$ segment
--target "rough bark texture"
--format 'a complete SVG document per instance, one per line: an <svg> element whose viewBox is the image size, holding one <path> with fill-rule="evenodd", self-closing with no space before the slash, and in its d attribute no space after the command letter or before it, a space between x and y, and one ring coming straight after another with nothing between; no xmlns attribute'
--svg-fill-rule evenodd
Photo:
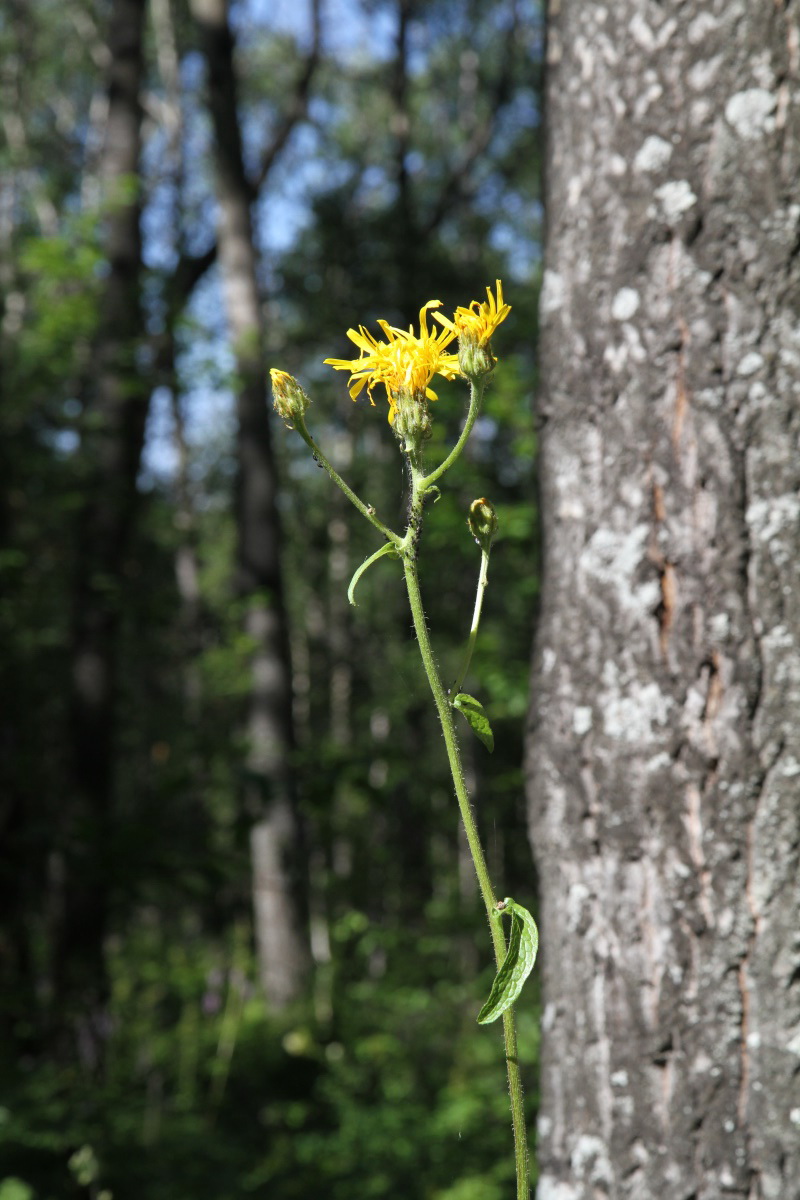
<svg viewBox="0 0 800 1200"><path fill-rule="evenodd" d="M800 1195L800 354L798 303L800 276L800 5L794 0L615 0L553 0L548 35L547 237L542 302L541 458L545 551L543 612L534 663L528 766L531 836L541 880L544 999L539 1200L581 1200L598 1197L796 1200Z"/></svg>
<svg viewBox="0 0 800 1200"><path fill-rule="evenodd" d="M289 647L283 600L280 555L280 524L276 500L277 481L270 437L262 313L257 281L257 260L250 206L256 196L246 177L238 112L234 51L227 0L192 0L192 8L199 25L208 69L209 106L213 125L218 207L217 244L229 328L237 369L237 591L245 603L245 630L252 641L253 649L247 732L249 747L245 808L254 825L251 840L255 923L262 985L269 1002L278 1009L299 995L308 965L304 888L299 887L300 828L295 811L291 757L294 748Z"/></svg>

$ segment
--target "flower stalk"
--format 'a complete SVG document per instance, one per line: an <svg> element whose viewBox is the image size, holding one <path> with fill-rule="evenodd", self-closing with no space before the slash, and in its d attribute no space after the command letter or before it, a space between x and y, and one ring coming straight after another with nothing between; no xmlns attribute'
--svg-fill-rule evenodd
<svg viewBox="0 0 800 1200"><path fill-rule="evenodd" d="M489 550L482 550L481 555L481 562L472 623L466 647L455 679L450 689L449 696L454 697L460 692L470 664L477 639L485 590L488 584L488 572Z"/></svg>
<svg viewBox="0 0 800 1200"><path fill-rule="evenodd" d="M497 901L492 885L470 801L461 760L452 707L444 689L433 654L422 602L415 555L406 551L403 555L404 576L416 635L421 656L440 722L461 818L490 927L496 964L499 969L506 955L506 940L502 926L497 919ZM511 1104L516 1166L517 1200L529 1200L529 1159L525 1121L523 1091L519 1065L515 1022L512 1008L502 1015L506 1066Z"/></svg>
<svg viewBox="0 0 800 1200"><path fill-rule="evenodd" d="M303 413L295 417L294 427L311 450L314 458L326 471L333 482L337 484L345 495L359 512L392 544L399 547L403 540L400 536L386 526L378 519L372 506L363 502L336 471L314 440L307 428Z"/></svg>
<svg viewBox="0 0 800 1200"><path fill-rule="evenodd" d="M466 784L455 725L453 703L469 668L477 636L488 578L488 561L498 521L491 505L484 498L473 502L468 524L482 555L471 630L452 690L448 696L435 660L422 601L417 561L426 497L439 490L436 484L460 457L480 412L488 376L497 364L491 348L491 336L510 311L497 280L496 297L487 287L487 300L456 309L452 319L439 312L440 301L429 301L419 310L419 334L378 321L384 338L376 338L362 326L347 335L360 351L358 359L325 359L335 370L348 370L350 395L354 401L365 391L373 406L373 388L383 386L389 406L388 419L408 467L410 481L409 516L403 537L386 526L337 473L307 430L305 415L310 401L296 380L280 370L271 371L276 410L304 439L315 459L386 542L360 566L347 592L352 603L356 582L381 557L398 556L402 563L409 604L420 653L443 734L457 802L489 924L498 972L495 988L500 988L514 949L512 939L508 946L499 913L507 904L495 897ZM462 432L452 450L436 468L427 472L424 461L425 446L430 434L431 404L439 399L430 386L436 375L451 381L460 375L469 381L469 404ZM529 1163L513 1004L519 991L512 992L495 1010L502 1017L515 1149L517 1200L529 1200ZM429 312L441 327L437 330L427 324ZM458 340L458 354L451 352L451 342ZM460 697L482 710L472 697ZM477 735L487 740L481 728Z"/></svg>
<svg viewBox="0 0 800 1200"><path fill-rule="evenodd" d="M485 389L485 380L470 381L470 401L466 419L460 436L452 450L440 465L422 480L423 493L433 486L455 462L462 452L481 410Z"/></svg>

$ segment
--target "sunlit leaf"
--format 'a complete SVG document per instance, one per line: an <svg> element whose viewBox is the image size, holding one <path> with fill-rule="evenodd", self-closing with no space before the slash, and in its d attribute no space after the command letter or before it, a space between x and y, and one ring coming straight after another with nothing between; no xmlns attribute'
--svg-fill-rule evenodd
<svg viewBox="0 0 800 1200"><path fill-rule="evenodd" d="M484 709L480 702L469 694L459 693L452 701L453 706L463 715L479 738L491 753L494 748L494 738L492 730Z"/></svg>
<svg viewBox="0 0 800 1200"><path fill-rule="evenodd" d="M515 1003L535 962L538 949L538 929L529 911L514 901L511 897L507 897L498 908L498 920L504 914L510 915L512 924L506 956L497 973L488 998L477 1017L478 1023L485 1024L493 1022Z"/></svg>

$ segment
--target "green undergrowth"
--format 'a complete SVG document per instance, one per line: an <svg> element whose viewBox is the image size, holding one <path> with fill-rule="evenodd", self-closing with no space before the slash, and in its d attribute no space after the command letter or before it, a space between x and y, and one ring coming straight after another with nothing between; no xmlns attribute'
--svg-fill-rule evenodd
<svg viewBox="0 0 800 1200"><path fill-rule="evenodd" d="M293 1200L323 1195L331 1200L368 1200L391 1196L412 1200L502 1200L513 1189L513 1164L508 1155L509 1122L499 1027L476 1029L476 1015L493 977L490 963L475 977L476 947L486 941L480 915L454 920L451 902L429 903L424 929L392 928L358 910L345 910L330 926L333 960L317 968L312 999L275 1018L266 1013L255 984L249 931L244 924L214 950L190 929L167 930L149 914L109 951L112 990L101 1062L86 1030L75 1033L77 1054L29 1055L3 1067L6 1084L0 1109L0 1200L61 1200L82 1196L97 1200L224 1200L248 1196ZM529 988L517 1009L530 1115L535 1106L536 988Z"/></svg>

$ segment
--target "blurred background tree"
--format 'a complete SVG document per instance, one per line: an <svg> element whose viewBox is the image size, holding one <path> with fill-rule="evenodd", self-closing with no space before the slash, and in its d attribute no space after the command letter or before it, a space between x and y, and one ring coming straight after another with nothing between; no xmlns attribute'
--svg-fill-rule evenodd
<svg viewBox="0 0 800 1200"><path fill-rule="evenodd" d="M311 428L358 490L388 514L400 510L403 480L384 410L353 404L323 357L345 353L348 325L411 322L426 299L465 304L501 276L514 311L498 340L502 363L471 445L429 518L421 569L438 653L454 669L469 622L478 561L464 519L472 498L490 495L502 520L482 633L471 674L494 719L496 753L465 743L481 822L500 887L530 897L532 883L521 796L521 722L537 582L531 414L538 249L539 10L534 0L277 4L199 0L11 0L1 17L0 348L0 674L4 697L0 754L0 1195L4 1200L85 1195L333 1197L499 1198L513 1175L498 1034L473 1025L491 967L478 903L394 563L380 563L360 585L357 610L347 605L346 583L375 541L267 410L264 381L269 364L295 371L312 392ZM453 384L441 388L434 438L442 446L456 436L465 398ZM531 999L519 1015L532 1106L536 1023Z"/></svg>

